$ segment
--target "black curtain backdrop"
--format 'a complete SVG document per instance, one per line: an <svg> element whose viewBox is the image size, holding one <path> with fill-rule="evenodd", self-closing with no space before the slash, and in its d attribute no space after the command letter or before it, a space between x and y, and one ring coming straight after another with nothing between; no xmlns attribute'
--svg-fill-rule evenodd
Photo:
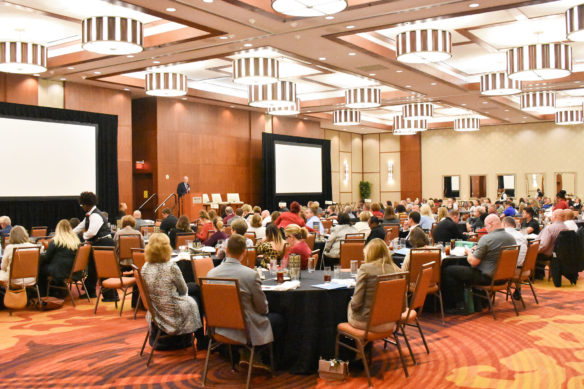
<svg viewBox="0 0 584 389"><path fill-rule="evenodd" d="M97 184L98 208L109 213L110 221L114 219L119 207L118 192L117 137L118 116L70 110L6 103L0 103L0 116L23 119L55 121L72 123L93 124L97 126ZM66 197L62 198L48 197L30 198L0 198L0 215L9 215L13 225L21 225L28 229L32 226L48 226L50 231L53 231L58 221L64 218L68 219L74 217L82 218L84 214L78 203L77 198ZM71 164L83 164L83 156L75 154L75 148L72 144L70 153ZM3 161L4 169L19 169L8 161ZM30 177L31 185L34 185L34 177ZM42 166L37 174L43 174Z"/></svg>
<svg viewBox="0 0 584 389"><path fill-rule="evenodd" d="M292 201L297 201L303 205L310 201L318 201L324 207L325 201L332 200L331 167L330 148L330 141L326 140L273 134L263 132L262 137L263 175L262 202L262 207L271 210L278 210L278 202L286 202L288 206ZM275 194L275 141L283 141L291 143L306 144L315 144L321 146L322 150L322 179L323 189L322 193Z"/></svg>

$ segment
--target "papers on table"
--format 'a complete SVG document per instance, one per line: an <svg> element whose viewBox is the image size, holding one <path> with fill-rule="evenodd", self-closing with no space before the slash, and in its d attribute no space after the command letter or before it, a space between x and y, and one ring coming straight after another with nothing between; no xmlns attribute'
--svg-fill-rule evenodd
<svg viewBox="0 0 584 389"><path fill-rule="evenodd" d="M538 239L538 235L533 233L532 234L528 234L526 237L526 239L530 240L534 240Z"/></svg>
<svg viewBox="0 0 584 389"><path fill-rule="evenodd" d="M339 284L343 285L348 288L353 287L355 287L356 284L356 280L352 278L347 278L349 279L333 279L332 278L331 283Z"/></svg>
<svg viewBox="0 0 584 389"><path fill-rule="evenodd" d="M300 281L296 280L292 281L287 281L281 284L275 285L262 285L262 290L267 290L284 291L296 289L300 286Z"/></svg>
<svg viewBox="0 0 584 389"><path fill-rule="evenodd" d="M337 289L346 287L346 285L337 283L333 283L332 281L329 283L318 284L312 285L312 286L317 288L329 290Z"/></svg>
<svg viewBox="0 0 584 389"><path fill-rule="evenodd" d="M403 249L395 250L392 252L395 254L406 256L409 253L410 249L406 248L401 248Z"/></svg>
<svg viewBox="0 0 584 389"><path fill-rule="evenodd" d="M207 246L203 246L195 249L197 250L195 251L199 251L207 253L215 253L216 249L213 247Z"/></svg>
<svg viewBox="0 0 584 389"><path fill-rule="evenodd" d="M453 256L466 256L465 248L463 247L456 247L453 249L451 249L450 255Z"/></svg>

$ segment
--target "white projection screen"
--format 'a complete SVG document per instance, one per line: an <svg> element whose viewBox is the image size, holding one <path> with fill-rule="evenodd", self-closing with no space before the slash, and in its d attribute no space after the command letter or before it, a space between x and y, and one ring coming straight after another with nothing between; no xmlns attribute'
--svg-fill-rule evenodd
<svg viewBox="0 0 584 389"><path fill-rule="evenodd" d="M276 186L275 190L276 194L307 193L322 193L322 147L318 145L279 142L275 141L275 180Z"/></svg>
<svg viewBox="0 0 584 389"><path fill-rule="evenodd" d="M84 191L96 192L96 145L97 129L95 125L69 123L0 117L0 151L5 168L2 170L0 190L0 197L64 197L77 196Z"/></svg>

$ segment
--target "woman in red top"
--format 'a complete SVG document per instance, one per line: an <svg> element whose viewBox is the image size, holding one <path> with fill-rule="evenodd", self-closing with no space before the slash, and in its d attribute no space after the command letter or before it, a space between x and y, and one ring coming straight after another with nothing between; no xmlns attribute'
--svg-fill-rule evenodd
<svg viewBox="0 0 584 389"><path fill-rule="evenodd" d="M382 219L384 216L383 212L381 212L380 204L378 203L372 203L371 206L371 211L373 215L378 217L378 218Z"/></svg>
<svg viewBox="0 0 584 389"><path fill-rule="evenodd" d="M308 232L306 228L302 228L295 224L289 224L285 229L286 242L287 242L290 248L285 255L282 261L286 266L288 263L288 259L290 254L296 254L300 255L301 259L301 269L306 270L307 268L308 260L312 252L311 252L310 248L305 241L308 236Z"/></svg>
<svg viewBox="0 0 584 389"><path fill-rule="evenodd" d="M295 224L301 227L305 227L305 222L303 218L299 215L301 208L299 202L293 201L290 206L290 211L281 213L279 217L275 221L276 226L279 228L285 228L291 224ZM306 226L307 230L313 231L313 229Z"/></svg>
<svg viewBox="0 0 584 389"><path fill-rule="evenodd" d="M214 229L211 217L205 210L201 210L199 214L199 224L202 226L196 236L200 241L205 241L208 236L208 231ZM216 217L215 211L211 210L214 215Z"/></svg>
<svg viewBox="0 0 584 389"><path fill-rule="evenodd" d="M560 190L557 194L555 207L554 205L553 209L554 211L557 209L568 209L570 208L568 203L565 198L566 192L565 190Z"/></svg>

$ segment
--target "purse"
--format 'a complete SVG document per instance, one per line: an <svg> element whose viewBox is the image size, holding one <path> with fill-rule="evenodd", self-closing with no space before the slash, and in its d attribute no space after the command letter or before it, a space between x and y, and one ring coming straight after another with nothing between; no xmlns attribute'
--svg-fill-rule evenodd
<svg viewBox="0 0 584 389"><path fill-rule="evenodd" d="M26 288L16 289L10 289L10 287L7 287L4 298L4 305L7 309L11 309L15 310L18 309L22 309L26 307L28 303L27 293L26 292Z"/></svg>
<svg viewBox="0 0 584 389"><path fill-rule="evenodd" d="M329 381L345 381L348 375L349 371L348 365L348 361L343 361L335 359L328 360L321 358L319 361L319 367L318 371L320 378Z"/></svg>

